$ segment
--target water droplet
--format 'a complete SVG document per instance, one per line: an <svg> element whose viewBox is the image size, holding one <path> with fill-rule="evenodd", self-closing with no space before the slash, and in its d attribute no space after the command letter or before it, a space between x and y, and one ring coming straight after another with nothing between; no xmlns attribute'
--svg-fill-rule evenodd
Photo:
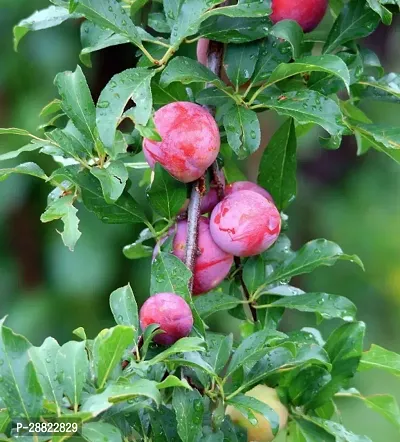
<svg viewBox="0 0 400 442"><path fill-rule="evenodd" d="M111 13L113 10L112 6L109 6L108 9Z"/></svg>
<svg viewBox="0 0 400 442"><path fill-rule="evenodd" d="M100 102L96 105L100 108L108 108L110 103L107 101L102 101Z"/></svg>
<svg viewBox="0 0 400 442"><path fill-rule="evenodd" d="M118 319L119 322L122 322L123 320L123 316L122 315L118 315L117 319Z"/></svg>
<svg viewBox="0 0 400 442"><path fill-rule="evenodd" d="M308 108L308 105L305 101L302 106L305 110L306 109Z"/></svg>
<svg viewBox="0 0 400 442"><path fill-rule="evenodd" d="M126 26L127 24L126 20L122 20L121 24L123 25L121 26Z"/></svg>
<svg viewBox="0 0 400 442"><path fill-rule="evenodd" d="M253 129L250 133L251 138L254 139L256 138L256 133Z"/></svg>
<svg viewBox="0 0 400 442"><path fill-rule="evenodd" d="M4 360L2 359L0 359L0 365L1 367L4 363Z"/></svg>
<svg viewBox="0 0 400 442"><path fill-rule="evenodd" d="M117 93L116 94L115 92L114 97L118 99L120 98L120 95Z"/></svg>
<svg viewBox="0 0 400 442"><path fill-rule="evenodd" d="M109 84L109 85L111 88L115 88L117 85L117 83L113 80L111 80Z"/></svg>
<svg viewBox="0 0 400 442"><path fill-rule="evenodd" d="M46 358L46 363L51 363L51 358L49 357Z"/></svg>

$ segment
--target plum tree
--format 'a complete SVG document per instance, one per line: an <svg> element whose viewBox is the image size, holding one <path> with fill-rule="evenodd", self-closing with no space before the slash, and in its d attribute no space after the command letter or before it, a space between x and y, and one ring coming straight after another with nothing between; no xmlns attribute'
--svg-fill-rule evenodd
<svg viewBox="0 0 400 442"><path fill-rule="evenodd" d="M300 1L294 0L272 0L272 8L273 12L270 17L274 23L287 19L296 21L301 26L305 32L309 32L316 28L323 18L326 12L328 4L328 0L304 0Z"/></svg>
<svg viewBox="0 0 400 442"><path fill-rule="evenodd" d="M208 111L199 105L188 102L173 102L156 111L154 117L155 126L162 139L160 142L144 138L143 143L143 150L147 161L152 168L157 161L175 178L186 183L200 178L216 158L219 152L220 142L219 129L214 119Z"/></svg>
<svg viewBox="0 0 400 442"><path fill-rule="evenodd" d="M269 421L259 413L254 413L258 421L256 425L252 425L237 409L232 406L228 406L225 413L230 416L233 422L247 429L247 437L249 442L269 442L273 440L274 436ZM270 406L279 416L279 426L280 430L286 427L288 419L288 410L280 401L275 389L263 385L259 385L246 393L246 396L254 398Z"/></svg>
<svg viewBox="0 0 400 442"><path fill-rule="evenodd" d="M212 237L217 245L223 250L234 255L243 257L255 255L261 253L267 249L275 242L279 235L281 226L281 219L278 211L274 204L256 192L247 190L240 190L229 195L222 200L213 210L210 221L210 230Z"/></svg>
<svg viewBox="0 0 400 442"><path fill-rule="evenodd" d="M225 196L227 196L235 192L243 190L247 190L255 192L266 198L268 200L273 203L274 202L272 196L269 194L270 193L260 186L250 181L237 181L226 185L225 190Z"/></svg>
<svg viewBox="0 0 400 442"><path fill-rule="evenodd" d="M169 345L181 338L189 335L193 326L193 318L191 310L189 306L183 298L173 293L159 293L147 299L140 310L140 323L142 330L152 324L159 324L160 328L164 333L155 336L154 341L161 345Z"/></svg>
<svg viewBox="0 0 400 442"><path fill-rule="evenodd" d="M228 274L233 263L233 256L222 250L214 241L210 233L209 224L209 219L205 217L200 217L199 222L198 247L199 253L196 259L194 270L194 275L193 294L198 295L209 291L217 286ZM185 258L187 234L187 221L184 220L177 223L177 228L173 243L173 254L183 261Z"/></svg>

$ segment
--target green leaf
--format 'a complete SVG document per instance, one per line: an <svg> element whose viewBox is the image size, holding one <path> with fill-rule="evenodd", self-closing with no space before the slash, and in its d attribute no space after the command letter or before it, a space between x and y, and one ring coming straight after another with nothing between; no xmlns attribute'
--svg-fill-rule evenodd
<svg viewBox="0 0 400 442"><path fill-rule="evenodd" d="M104 442L105 439L109 442L122 442L122 434L118 428L108 423L104 422L92 422L86 423L82 426L82 435L87 441L92 442Z"/></svg>
<svg viewBox="0 0 400 442"><path fill-rule="evenodd" d="M153 79L151 84L153 99L153 106L157 109L163 106L172 102L183 101L189 101L189 99L187 91L187 87L180 83L176 82L164 87L159 84L159 82Z"/></svg>
<svg viewBox="0 0 400 442"><path fill-rule="evenodd" d="M57 99L54 99L46 105L44 106L39 115L41 117L45 117L58 112L61 111L61 100Z"/></svg>
<svg viewBox="0 0 400 442"><path fill-rule="evenodd" d="M159 389L163 389L176 387L180 387L185 388L191 390L192 388L185 379L180 379L177 377L173 375L168 375L163 381L157 384L157 388Z"/></svg>
<svg viewBox="0 0 400 442"><path fill-rule="evenodd" d="M385 101L397 103L400 103L400 75L396 73L390 73L378 79L371 77L363 77L356 83L351 86L352 95L360 99L367 99L379 101Z"/></svg>
<svg viewBox="0 0 400 442"><path fill-rule="evenodd" d="M84 15L87 19L104 28L109 29L122 36L127 38L132 43L141 48L143 47L138 30L120 3L116 0L104 0L100 1L96 0L77 0L77 6L76 11Z"/></svg>
<svg viewBox="0 0 400 442"><path fill-rule="evenodd" d="M290 434L294 437L293 442L334 442L337 440L335 437L328 433L323 429L316 425L298 416L294 416L293 427L289 427L290 429ZM289 438L288 442L292 442Z"/></svg>
<svg viewBox="0 0 400 442"><path fill-rule="evenodd" d="M160 78L160 86L165 88L174 82L180 82L184 84L197 83L210 83L222 89L226 86L219 77L214 74L207 68L198 62L189 58L180 56L172 59L164 70Z"/></svg>
<svg viewBox="0 0 400 442"><path fill-rule="evenodd" d="M148 229L146 229L141 232L139 237L136 242L126 246L123 249L123 254L129 259L137 259L142 258L149 257L153 255L153 247L148 246L143 244L143 242L152 238L153 238L153 233Z"/></svg>
<svg viewBox="0 0 400 442"><path fill-rule="evenodd" d="M269 78L270 74L274 71L276 67L283 63L289 62L291 58L290 48L287 42L281 40L271 35L264 39L260 45L260 51L251 81L252 86L253 85Z"/></svg>
<svg viewBox="0 0 400 442"><path fill-rule="evenodd" d="M133 328L135 334L134 339L136 341L139 329L139 324L138 309L135 297L131 288L130 283L125 286L117 289L111 293L110 298L110 307L113 314L115 320L118 325L129 326Z"/></svg>
<svg viewBox="0 0 400 442"><path fill-rule="evenodd" d="M293 119L289 119L275 132L263 154L260 165L258 179L258 183L269 191L278 209L283 211L294 199L297 192L297 185L296 176L297 160L296 155L297 143Z"/></svg>
<svg viewBox="0 0 400 442"><path fill-rule="evenodd" d="M205 14L204 13L204 17L209 17L215 15L224 15L230 17L241 17L245 18L258 17L266 17L272 13L271 4L271 0L260 0L256 1L250 0L239 0L237 4L234 5L217 8L212 9Z"/></svg>
<svg viewBox="0 0 400 442"><path fill-rule="evenodd" d="M64 7L50 6L48 8L35 12L27 18L22 20L13 28L14 40L14 50L17 51L20 40L30 31L34 31L41 30L57 26L59 25L68 19L73 18L79 18L80 14L71 14Z"/></svg>
<svg viewBox="0 0 400 442"><path fill-rule="evenodd" d="M259 53L259 45L253 42L252 43L242 44L229 44L224 53L224 67L228 77L231 82L237 90L240 86L249 81L253 74Z"/></svg>
<svg viewBox="0 0 400 442"><path fill-rule="evenodd" d="M339 107L336 102L315 91L309 90L302 90L285 93L279 96L271 96L260 94L257 98L257 102L262 103L256 107L267 107L275 110L278 114L293 117L299 125L314 123L319 125L332 135L336 136L340 134L344 131L344 126L342 120L343 117Z"/></svg>
<svg viewBox="0 0 400 442"><path fill-rule="evenodd" d="M103 193L105 201L109 204L115 203L119 198L122 194L125 188L127 181L129 177L127 169L122 161L112 161L105 168L93 167L90 170L91 174L95 176L99 181L102 188Z"/></svg>
<svg viewBox="0 0 400 442"><path fill-rule="evenodd" d="M226 336L215 333L209 332L206 334L206 338L208 349L206 353L202 355L205 361L211 366L215 373L219 374L223 370L229 359L231 355L233 343L233 335L231 334Z"/></svg>
<svg viewBox="0 0 400 442"><path fill-rule="evenodd" d="M151 422L153 441L156 442L182 442L177 433L177 425L175 413L172 409L162 405L156 412L152 413L151 418Z"/></svg>
<svg viewBox="0 0 400 442"><path fill-rule="evenodd" d="M289 257L266 278L265 285L275 283L282 280L286 280L298 275L311 272L320 266L332 266L339 260L347 260L357 264L363 269L363 264L356 255L346 255L337 244L324 239L317 239L307 243L298 251Z"/></svg>
<svg viewBox="0 0 400 442"><path fill-rule="evenodd" d="M337 48L355 40L369 35L375 30L379 23L379 15L369 8L367 6L364 0L352 0L346 4L337 18L328 36L323 49L323 53L331 53Z"/></svg>
<svg viewBox="0 0 400 442"><path fill-rule="evenodd" d="M63 345L57 353L56 364L56 371L60 374L58 378L64 394L68 399L75 412L77 412L80 404L83 389L89 369L89 363L85 347L85 342L70 341Z"/></svg>
<svg viewBox="0 0 400 442"><path fill-rule="evenodd" d="M0 409L0 433L5 433L8 427L11 420L7 409Z"/></svg>
<svg viewBox="0 0 400 442"><path fill-rule="evenodd" d="M0 128L0 135L15 135L26 136L34 138L36 137L26 130L18 128Z"/></svg>
<svg viewBox="0 0 400 442"><path fill-rule="evenodd" d="M216 312L225 310L229 310L241 304L241 300L240 300L235 297L231 296L218 292L211 292L204 296L198 296L194 298L194 303L199 314L203 319L205 319Z"/></svg>
<svg viewBox="0 0 400 442"><path fill-rule="evenodd" d="M173 392L172 401L172 406L176 414L177 426L177 431L179 436L183 442L197 442L202 432L202 423L204 412L204 404L203 399L199 392L196 390L189 391L181 388L175 388Z"/></svg>
<svg viewBox="0 0 400 442"><path fill-rule="evenodd" d="M113 151L116 129L120 121L122 113L128 102L132 99L135 103L135 107L127 115L137 124L145 125L150 117L152 106L152 100L150 84L152 78L156 72L145 68L132 68L115 75L112 78L101 93L97 104L96 115L96 121L100 138L110 154L114 157L116 153Z"/></svg>
<svg viewBox="0 0 400 442"><path fill-rule="evenodd" d="M179 353L183 353L201 351L205 351L204 344L204 340L196 337L186 337L178 340L172 346L160 353L154 357L150 361L146 361L151 365L154 365L163 361L169 358L169 356L174 355Z"/></svg>
<svg viewBox="0 0 400 442"><path fill-rule="evenodd" d="M29 175L45 180L49 179L42 169L35 163L31 162L26 162L28 163L23 163L14 167L8 168L0 169L0 181L3 181L8 178L11 174L15 173Z"/></svg>
<svg viewBox="0 0 400 442"><path fill-rule="evenodd" d="M213 16L204 21L201 25L198 33L205 38L224 43L239 44L248 42L258 40L266 36L270 27L270 23L269 19L265 17L261 18L232 17L222 16Z"/></svg>
<svg viewBox="0 0 400 442"><path fill-rule="evenodd" d="M351 301L344 297L336 295L331 295L324 293L306 293L306 294L289 297L284 297L278 300L268 304L268 308L273 307L282 307L290 309L295 309L304 312L314 312L320 314L325 319L340 318L346 321L353 321L357 310L355 305Z"/></svg>
<svg viewBox="0 0 400 442"><path fill-rule="evenodd" d="M378 368L387 371L397 376L400 376L400 355L396 353L383 348L372 343L370 350L363 353L360 365L358 369L360 371L371 370L369 369Z"/></svg>
<svg viewBox="0 0 400 442"><path fill-rule="evenodd" d="M270 424L273 434L277 433L279 429L279 417L275 411L268 405L252 397L240 394L227 400L227 404L231 405L237 409L241 413L247 418L252 425L257 425L258 420L254 413L258 413L267 420Z"/></svg>
<svg viewBox="0 0 400 442"><path fill-rule="evenodd" d="M376 12L380 17L382 21L385 25L390 25L392 21L392 14L388 9L384 7L381 0L367 0L368 4L372 10Z"/></svg>
<svg viewBox="0 0 400 442"><path fill-rule="evenodd" d="M12 330L4 326L4 318L0 323L0 376L2 381L0 383L0 396L9 413L10 417L22 417L30 421L32 417L40 415L42 409L43 395L42 389L38 379L38 375L35 369L30 356L29 351L32 347L25 337L14 333Z"/></svg>
<svg viewBox="0 0 400 442"><path fill-rule="evenodd" d="M243 159L257 150L260 145L261 135L260 124L256 113L253 111L240 106L235 105L224 115L223 122L226 131L228 142L234 152L238 155L239 159Z"/></svg>
<svg viewBox="0 0 400 442"><path fill-rule="evenodd" d="M391 149L400 149L400 129L397 127L383 125L361 124L357 124L354 129L369 138L373 138L375 142L382 145L386 148Z"/></svg>
<svg viewBox="0 0 400 442"><path fill-rule="evenodd" d="M28 144L16 150L5 153L0 155L0 161L3 161L12 159L16 158L22 153L35 151L47 145L49 143L44 143L40 141L33 140ZM0 133L1 135L1 131L0 129Z"/></svg>
<svg viewBox="0 0 400 442"><path fill-rule="evenodd" d="M253 294L264 282L266 274L265 265L264 261L261 256L256 256L254 257L250 257L246 262L243 269L243 278L246 286L250 294Z"/></svg>
<svg viewBox="0 0 400 442"><path fill-rule="evenodd" d="M56 129L46 134L51 140L55 142L64 153L69 157L75 158L77 161L81 158L91 157L92 155L93 142L89 140L72 125L74 124L68 124L65 129Z"/></svg>
<svg viewBox="0 0 400 442"><path fill-rule="evenodd" d="M90 412L95 416L105 411L113 406L113 404L124 402L137 397L143 396L152 400L158 405L161 403L161 395L157 388L157 383L146 379L140 379L131 383L117 384L111 384L101 393L88 396L82 405L81 411Z"/></svg>
<svg viewBox="0 0 400 442"><path fill-rule="evenodd" d="M112 224L137 223L148 222L146 217L143 211L138 204L129 193L124 192L118 200L113 204L107 204L104 198L102 190L99 181L87 170L80 170L79 166L69 166L57 170L53 173L52 178L57 177L64 177L80 187L82 191L82 197L84 205L91 211L95 213L103 222Z"/></svg>
<svg viewBox="0 0 400 442"><path fill-rule="evenodd" d="M91 94L84 75L80 67L78 65L75 72L66 71L58 74L55 78L54 82L62 99L61 104L61 108L72 121L76 128L83 133L86 137L95 141L95 127L96 123L95 108Z"/></svg>
<svg viewBox="0 0 400 442"><path fill-rule="evenodd" d="M73 205L75 199L75 195L67 195L51 202L44 213L41 215L40 220L45 223L61 219L64 225L64 230L60 233L64 244L72 251L74 250L75 246L81 235L79 228L79 220L77 216L77 210Z"/></svg>
<svg viewBox="0 0 400 442"><path fill-rule="evenodd" d="M129 326L118 325L112 328L101 331L94 341L93 346L93 352L95 364L95 371L97 379L97 384L99 388L103 388L106 382L110 377L114 368L121 362L124 352L134 341L135 334L133 328Z"/></svg>
<svg viewBox="0 0 400 442"><path fill-rule="evenodd" d="M321 389L331 381L331 375L324 367L311 365L307 367L302 368L294 378L290 380L289 393L291 402L296 406L306 406Z"/></svg>
<svg viewBox="0 0 400 442"><path fill-rule="evenodd" d="M36 371L45 399L55 404L57 408L57 414L60 415L62 406L63 390L58 380L59 373L57 372L56 363L56 357L60 347L57 341L49 336L40 347L31 347L28 351Z"/></svg>
<svg viewBox="0 0 400 442"><path fill-rule="evenodd" d="M346 64L342 59L334 55L323 55L321 56L310 56L299 59L294 63L280 64L272 73L264 87L269 86L292 76L312 72L324 72L339 77L345 85L348 91L350 86L350 74Z"/></svg>
<svg viewBox="0 0 400 442"><path fill-rule="evenodd" d="M147 193L150 203L154 210L160 215L170 220L176 216L182 208L187 198L187 189L185 184L175 179L157 163L154 170L155 176L150 188Z"/></svg>
<svg viewBox="0 0 400 442"><path fill-rule="evenodd" d="M282 20L275 24L271 30L270 33L274 36L279 39L283 39L289 43L292 49L293 58L296 59L301 56L302 51L303 37L303 31L299 24L295 21L291 20Z"/></svg>

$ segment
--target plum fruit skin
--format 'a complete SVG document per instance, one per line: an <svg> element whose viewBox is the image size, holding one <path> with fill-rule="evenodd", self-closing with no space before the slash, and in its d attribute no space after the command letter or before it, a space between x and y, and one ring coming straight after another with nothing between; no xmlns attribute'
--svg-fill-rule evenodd
<svg viewBox="0 0 400 442"><path fill-rule="evenodd" d="M252 182L248 181L237 181L226 185L225 190L225 196L227 196L235 192L243 190L247 190L255 192L259 194L264 197L272 203L274 203L272 196L265 189L258 185Z"/></svg>
<svg viewBox="0 0 400 442"><path fill-rule="evenodd" d="M273 24L286 19L296 21L302 28L304 32L309 32L316 28L322 20L326 12L328 4L328 0L272 0L272 13L270 16Z"/></svg>
<svg viewBox="0 0 400 442"><path fill-rule="evenodd" d="M271 246L279 236L281 227L281 220L280 215L275 205L262 196L255 192L247 190L242 190L233 193L224 198L214 209L211 215L210 222L210 229L211 235L217 245L223 250L236 256L245 257L260 254Z"/></svg>
<svg viewBox="0 0 400 442"><path fill-rule="evenodd" d="M220 136L218 127L212 115L202 107L196 104L188 102L174 102L162 107L155 112L154 120L156 128L163 141L154 141L144 138L143 143L144 156L152 169L157 161L173 176L184 183L194 181L202 176L218 155L220 146Z"/></svg>
<svg viewBox="0 0 400 442"><path fill-rule="evenodd" d="M143 331L151 324L159 324L164 333L155 336L154 340L157 344L164 345L170 345L180 339L189 335L193 326L193 318L191 310L189 306L183 298L173 293L159 293L147 299L140 310L140 324Z"/></svg>
<svg viewBox="0 0 400 442"><path fill-rule="evenodd" d="M220 284L230 271L234 257L230 254L223 251L218 246L212 239L209 228L209 219L205 217L200 217L199 222L198 244L199 254L196 258L194 272L193 294L197 295L208 292ZM177 228L173 243L173 254L184 262L186 250L187 228L187 220L177 222Z"/></svg>

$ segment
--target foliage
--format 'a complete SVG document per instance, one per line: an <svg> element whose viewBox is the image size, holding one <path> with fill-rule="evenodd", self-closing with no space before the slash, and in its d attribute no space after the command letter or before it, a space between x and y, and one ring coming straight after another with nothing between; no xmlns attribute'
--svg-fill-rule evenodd
<svg viewBox="0 0 400 442"><path fill-rule="evenodd" d="M20 22L14 29L15 49L28 32L56 26L68 19L81 20L82 63L90 67L90 54L110 46L129 43L138 47L138 65L112 77L95 104L81 68L56 75L55 83L60 96L44 107L41 116L51 117L39 136L18 128L0 129L0 134L14 134L31 140L24 147L0 156L0 161L15 160L20 153L36 151L54 158L54 169L46 173L32 161L0 169L0 181L17 172L42 179L52 186L41 222L63 221L62 241L71 251L80 237L77 202L107 223L143 224L143 230L137 241L123 250L127 258L136 259L152 254L152 244L169 230L186 199L187 189L158 165L146 195L155 213L148 214L130 193L129 168L144 167L138 147L143 137L160 140L153 121L154 110L172 101L191 100L214 108L223 144L220 157L227 180L236 173L231 158L243 160L260 147L259 111L274 111L287 118L271 140L263 155L257 182L270 191L279 209L284 211L296 195L296 137L317 125L327 134L320 139L322 148L339 149L342 137L356 135L360 155L372 147L400 163L400 128L373 124L357 105L366 98L399 103L398 73L385 74L372 65L357 41L373 32L381 21L388 26L399 7L395 2L353 0L333 7L336 19L329 33L321 38L312 32L306 39L298 25L289 20L272 25L270 0L241 0L231 5L215 0L178 1L98 0L52 0L52 5ZM110 304L117 326L104 330L91 340L82 328L74 332L81 339L60 345L50 337L38 348L0 322L0 433L9 441L12 419L78 419L82 424L81 433L86 440L221 441L247 441L245 433L224 416L225 407L232 404L255 425L255 412L267 418L275 435L279 426L275 410L244 394L259 383L275 387L290 413L287 441L369 441L346 430L339 422L336 397L355 397L399 427L400 413L393 396L366 396L348 387L355 372L377 367L399 375L399 355L375 345L363 353L365 324L356 320L356 306L344 297L323 292L305 293L290 284L291 278L343 260L363 265L357 256L345 254L337 244L323 239L313 240L294 252L284 231L274 245L260 256L248 258L216 290L192 300L190 289L191 270L168 252L168 241L152 265L151 293L175 292L190 304L194 318L193 334L164 349L152 343L152 337L160 331L156 325L141 331L136 301L129 284L111 293ZM202 36L227 44L224 62L228 84L201 63L178 53L182 46L198 41ZM344 321L325 340L312 328L283 333L277 330L286 308L315 313L317 321L336 319ZM224 311L242 321L240 340L210 331L206 319L215 311ZM123 120L133 123L134 129L126 130ZM73 434L67 434L51 440L66 440ZM36 440L49 440L44 436L36 436Z"/></svg>

